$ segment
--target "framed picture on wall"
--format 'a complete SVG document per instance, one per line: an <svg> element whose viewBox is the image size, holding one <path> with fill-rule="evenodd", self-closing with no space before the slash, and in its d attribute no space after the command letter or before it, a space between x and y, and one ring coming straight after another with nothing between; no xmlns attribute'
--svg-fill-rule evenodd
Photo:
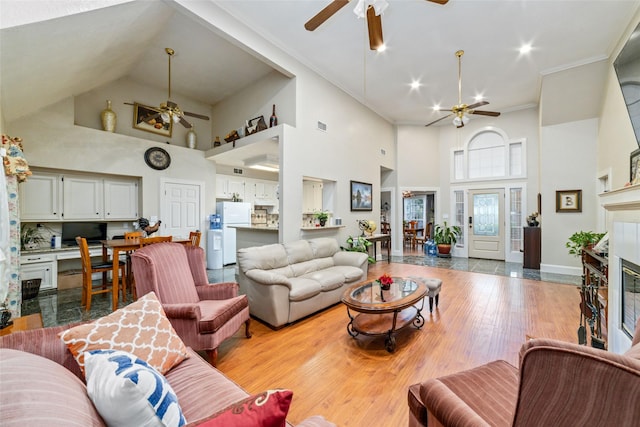
<svg viewBox="0 0 640 427"><path fill-rule="evenodd" d="M563 190L561 191L556 191L556 212L582 212L582 190Z"/></svg>
<svg viewBox="0 0 640 427"><path fill-rule="evenodd" d="M350 181L350 185L351 211L372 211L372 184L365 183L356 181Z"/></svg>
<svg viewBox="0 0 640 427"><path fill-rule="evenodd" d="M172 135L172 120L165 121L161 116L161 111L157 109L136 103L135 102L134 107L133 128L169 137Z"/></svg>
<svg viewBox="0 0 640 427"><path fill-rule="evenodd" d="M630 158L630 183L633 185L640 184L640 148L631 153Z"/></svg>

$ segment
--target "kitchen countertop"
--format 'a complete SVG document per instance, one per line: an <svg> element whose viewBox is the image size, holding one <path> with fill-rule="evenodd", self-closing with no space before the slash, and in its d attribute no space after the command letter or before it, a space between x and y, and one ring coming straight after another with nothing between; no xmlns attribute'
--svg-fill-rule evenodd
<svg viewBox="0 0 640 427"><path fill-rule="evenodd" d="M228 227L233 228L235 228L239 230L262 231L269 232L276 232L280 229L276 226L243 226L231 225Z"/></svg>

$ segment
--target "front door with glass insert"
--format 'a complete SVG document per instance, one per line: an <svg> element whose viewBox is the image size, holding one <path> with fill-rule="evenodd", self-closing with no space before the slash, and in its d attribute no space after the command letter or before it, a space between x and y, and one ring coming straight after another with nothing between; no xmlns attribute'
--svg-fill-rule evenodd
<svg viewBox="0 0 640 427"><path fill-rule="evenodd" d="M468 235L469 247L469 258L476 258L504 260L504 221L503 217L505 196L503 189L491 189L487 190L469 190L469 202L470 210Z"/></svg>

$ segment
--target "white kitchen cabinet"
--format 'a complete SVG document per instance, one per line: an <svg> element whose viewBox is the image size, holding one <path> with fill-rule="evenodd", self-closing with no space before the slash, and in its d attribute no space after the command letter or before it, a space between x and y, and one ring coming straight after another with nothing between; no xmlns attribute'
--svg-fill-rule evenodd
<svg viewBox="0 0 640 427"><path fill-rule="evenodd" d="M235 193L239 199L244 201L245 195L245 177L239 177L223 175L218 174L216 177L216 198L223 199L232 199L234 194Z"/></svg>
<svg viewBox="0 0 640 427"><path fill-rule="evenodd" d="M111 179L104 179L104 219L109 220L125 220L138 218L138 181Z"/></svg>
<svg viewBox="0 0 640 427"><path fill-rule="evenodd" d="M21 256L20 275L20 280L42 279L41 280L40 290L53 289L57 287L57 262L54 255L34 254L30 255Z"/></svg>
<svg viewBox="0 0 640 427"><path fill-rule="evenodd" d="M36 172L26 182L21 184L19 188L20 193L21 221L74 220L129 220L138 218L138 180L134 178L103 177L96 175L75 175L60 173Z"/></svg>
<svg viewBox="0 0 640 427"><path fill-rule="evenodd" d="M21 220L58 220L62 218L62 177L60 174L40 173L38 172L29 177L27 180L19 185L20 209L20 214Z"/></svg>
<svg viewBox="0 0 640 427"><path fill-rule="evenodd" d="M104 219L103 202L103 180L89 177L77 177L68 175L64 177L63 186L63 204L64 208L63 213L65 220L91 220Z"/></svg>

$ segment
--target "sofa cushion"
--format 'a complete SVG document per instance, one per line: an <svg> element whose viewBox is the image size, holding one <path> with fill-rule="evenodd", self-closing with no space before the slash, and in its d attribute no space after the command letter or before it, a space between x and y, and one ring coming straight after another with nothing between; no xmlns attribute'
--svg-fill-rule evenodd
<svg viewBox="0 0 640 427"><path fill-rule="evenodd" d="M510 426L513 418L518 394L519 372L515 367L504 361L498 360L469 370L434 379L429 380L422 384L420 392L420 397L429 412L444 425L455 425L461 418L474 419L481 424L491 420L493 425Z"/></svg>
<svg viewBox="0 0 640 427"><path fill-rule="evenodd" d="M253 269L269 270L288 267L289 263L285 249L282 244L272 244L256 247L244 248L237 250L238 265L246 272Z"/></svg>
<svg viewBox="0 0 640 427"><path fill-rule="evenodd" d="M361 279L363 275L363 271L359 268L350 266L334 266L327 269L329 271L335 272L342 275L344 279L345 283L349 283L357 281Z"/></svg>
<svg viewBox="0 0 640 427"><path fill-rule="evenodd" d="M307 278L301 277L296 278L290 278L291 288L289 294L289 301L300 301L305 300L319 294L321 291L321 286L318 281Z"/></svg>
<svg viewBox="0 0 640 427"><path fill-rule="evenodd" d="M79 378L58 363L37 355L13 349L0 349L0 404L1 424L8 427L27 426L46 426L59 427L106 426L88 396L85 386Z"/></svg>
<svg viewBox="0 0 640 427"><path fill-rule="evenodd" d="M304 261L293 264L290 267L294 277L300 277L312 272L319 270L316 260L307 260L309 261Z"/></svg>
<svg viewBox="0 0 640 427"><path fill-rule="evenodd" d="M136 427L140 426L155 427L175 427L184 426L186 422L176 396L166 379L149 365L132 354L119 350L94 350L85 353L85 365L87 382L87 392L99 412L109 426L126 427Z"/></svg>
<svg viewBox="0 0 640 427"><path fill-rule="evenodd" d="M341 250L335 238L325 238L317 238L309 240L309 244L312 249L314 258L318 258L331 257L337 252Z"/></svg>
<svg viewBox="0 0 640 427"><path fill-rule="evenodd" d="M153 292L141 297L135 302L93 322L77 326L60 333L60 337L64 341L84 372L84 352L92 350L103 349L121 350L134 354L164 375L167 371L187 357L186 347L169 322L160 303Z"/></svg>
<svg viewBox="0 0 640 427"><path fill-rule="evenodd" d="M233 403L246 398L249 394L206 361L190 347L188 351L190 357L172 369L165 375L177 396L185 417L189 423L202 419L222 410Z"/></svg>
<svg viewBox="0 0 640 427"><path fill-rule="evenodd" d="M299 240L287 243L284 243L283 246L287 254L288 262L291 265L302 262L312 260L314 256L312 249L308 241L304 240Z"/></svg>
<svg viewBox="0 0 640 427"><path fill-rule="evenodd" d="M342 273L328 269L324 269L307 274L301 277L313 280L320 284L320 288L323 292L332 290L341 287L344 283L344 276Z"/></svg>
<svg viewBox="0 0 640 427"><path fill-rule="evenodd" d="M286 425L286 418L293 394L290 390L269 390L268 391L252 396L233 404L224 410L205 419L189 425L189 426L208 427L277 427Z"/></svg>
<svg viewBox="0 0 640 427"><path fill-rule="evenodd" d="M248 306L247 295L241 295L236 297L220 300L206 300L200 301L199 305L201 314L201 318L198 326L199 332L204 334L216 332L219 328L223 326L235 316Z"/></svg>

